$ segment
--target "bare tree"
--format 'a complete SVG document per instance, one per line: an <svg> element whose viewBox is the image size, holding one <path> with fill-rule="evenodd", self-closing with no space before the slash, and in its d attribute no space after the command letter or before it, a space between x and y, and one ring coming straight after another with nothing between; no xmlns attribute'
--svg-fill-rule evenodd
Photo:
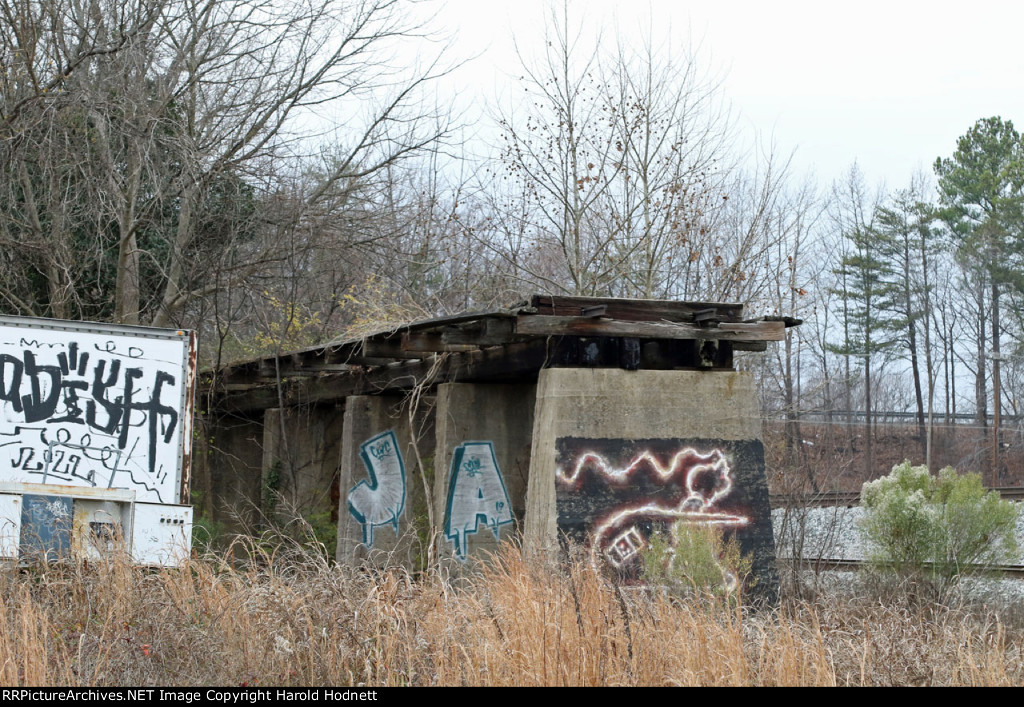
<svg viewBox="0 0 1024 707"><path fill-rule="evenodd" d="M564 9L553 13L544 56L535 64L523 58L523 104L512 107L501 119L504 148L500 182L508 185L497 211L512 215L500 228L502 252L527 281L548 291L644 297L687 295L688 282L699 280L704 260L717 270L733 267L716 249L714 228L726 196L731 125L714 82L701 72L692 54L676 61L666 49L646 46L637 53L620 46L609 55L587 46Z"/></svg>
<svg viewBox="0 0 1024 707"><path fill-rule="evenodd" d="M408 23L397 0L370 0L342 5L325 0L297 3L272 0L111 0L0 0L0 54L4 67L0 99L0 139L7 189L0 215L0 235L12 250L7 263L13 273L27 265L30 276L6 279L2 294L9 308L24 313L105 318L121 322L169 325L182 320L190 305L282 256L276 247L299 235L311 239L310 227L346 210L356 211L364 186L384 169L444 136L447 125L434 114L415 110L419 91L441 72L434 62L407 73L390 58L396 46L422 38L421 29ZM312 186L306 178L300 190L288 186L309 151L324 140L308 133L315 110L322 117L345 109L345 128L332 138L335 145Z"/></svg>
<svg viewBox="0 0 1024 707"><path fill-rule="evenodd" d="M843 249L838 252L833 271L840 288L837 292L841 297L843 336L840 344L831 346L832 352L846 357L847 399L849 403L852 384L849 359L856 356L863 363L864 381L865 439L866 443L865 472L870 479L873 472L872 448L875 426L872 417L872 394L873 390L872 363L892 344L886 335L889 324L887 316L890 295L889 264L881 259L878 245L874 237L874 217L882 197L881 190L871 193L859 168L854 164L843 181L834 184L831 216L836 230L842 238Z"/></svg>

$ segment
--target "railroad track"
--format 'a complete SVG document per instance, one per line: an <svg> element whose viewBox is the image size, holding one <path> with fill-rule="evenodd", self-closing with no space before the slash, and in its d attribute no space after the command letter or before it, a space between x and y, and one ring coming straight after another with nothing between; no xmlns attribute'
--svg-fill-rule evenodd
<svg viewBox="0 0 1024 707"><path fill-rule="evenodd" d="M824 507L841 506L852 507L860 504L860 492L840 491L842 492L824 492L809 494L770 494L770 501L772 508L789 507ZM1024 501L1024 488L1020 487L995 487L1003 499L1014 501Z"/></svg>
<svg viewBox="0 0 1024 707"><path fill-rule="evenodd" d="M865 560L830 558L807 558L802 561L809 568L814 568L820 570L859 570L870 563ZM1018 578L1024 578L1024 565L997 565L990 568L991 572ZM792 558L780 557L779 560L786 561L792 560Z"/></svg>

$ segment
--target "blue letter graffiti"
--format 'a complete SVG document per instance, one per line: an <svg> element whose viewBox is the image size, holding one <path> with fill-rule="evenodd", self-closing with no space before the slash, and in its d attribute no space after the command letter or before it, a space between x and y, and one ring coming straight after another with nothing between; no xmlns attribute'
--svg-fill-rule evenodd
<svg viewBox="0 0 1024 707"><path fill-rule="evenodd" d="M400 515L404 508L406 488L404 464L394 432L390 430L369 439L361 445L361 457L369 475L369 482L363 480L356 484L349 493L347 499L350 513L362 525L364 545L372 548L374 527L391 524L397 534Z"/></svg>
<svg viewBox="0 0 1024 707"><path fill-rule="evenodd" d="M446 514L445 534L453 542L456 555L461 560L465 560L467 552L467 536L477 532L481 523L491 529L497 540L500 527L513 522L508 494L494 454L493 445L489 442L467 442L455 448L451 469Z"/></svg>

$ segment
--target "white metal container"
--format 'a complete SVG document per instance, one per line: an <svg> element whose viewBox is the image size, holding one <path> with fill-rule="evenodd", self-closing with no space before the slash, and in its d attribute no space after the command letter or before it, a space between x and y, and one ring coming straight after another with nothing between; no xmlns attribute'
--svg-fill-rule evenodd
<svg viewBox="0 0 1024 707"><path fill-rule="evenodd" d="M193 518L193 510L191 506L162 504L136 503L134 507L131 552L134 562L148 566L179 566L190 553Z"/></svg>

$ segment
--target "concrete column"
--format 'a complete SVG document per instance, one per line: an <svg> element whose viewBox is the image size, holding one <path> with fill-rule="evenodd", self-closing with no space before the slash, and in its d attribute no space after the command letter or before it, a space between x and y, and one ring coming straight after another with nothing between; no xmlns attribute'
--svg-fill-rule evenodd
<svg viewBox="0 0 1024 707"><path fill-rule="evenodd" d="M256 531L259 521L259 511L261 499L261 483L263 426L261 421L225 417L215 420L208 420L205 430L209 459L209 469L207 474L209 499L201 499L202 507L211 509L211 519L227 532L236 533L250 533Z"/></svg>
<svg viewBox="0 0 1024 707"><path fill-rule="evenodd" d="M338 487L338 471L343 419L342 407L330 405L293 408L273 408L265 411L263 433L262 490L261 502L264 513L269 517L285 522L301 517L319 527L337 521Z"/></svg>
<svg viewBox="0 0 1024 707"><path fill-rule="evenodd" d="M585 547L595 565L635 580L642 572L642 552L653 532L666 531L676 522L716 525L737 536L742 551L752 556L758 591L773 597L777 592L777 579L758 402L752 379L744 373L729 371L670 371L560 368L543 370L539 376L528 489L524 542L528 551L553 552L563 536Z"/></svg>
<svg viewBox="0 0 1024 707"><path fill-rule="evenodd" d="M213 518L212 471L213 453L211 449L211 438L214 429L209 416L196 413L193 422L194 432L190 494L196 517Z"/></svg>
<svg viewBox="0 0 1024 707"><path fill-rule="evenodd" d="M437 386L437 438L434 471L434 504L441 533L440 554L464 560L483 550L495 551L501 538L505 540L521 530L524 516L536 393L536 386L528 384L494 384L448 383Z"/></svg>
<svg viewBox="0 0 1024 707"><path fill-rule="evenodd" d="M351 396L346 399L339 466L340 489L337 556L338 562L351 563L367 560L380 565L399 565L412 569L421 566L429 547L429 534L421 459L427 465L433 456L434 436L432 407L425 406L411 424L405 398L389 396Z"/></svg>

